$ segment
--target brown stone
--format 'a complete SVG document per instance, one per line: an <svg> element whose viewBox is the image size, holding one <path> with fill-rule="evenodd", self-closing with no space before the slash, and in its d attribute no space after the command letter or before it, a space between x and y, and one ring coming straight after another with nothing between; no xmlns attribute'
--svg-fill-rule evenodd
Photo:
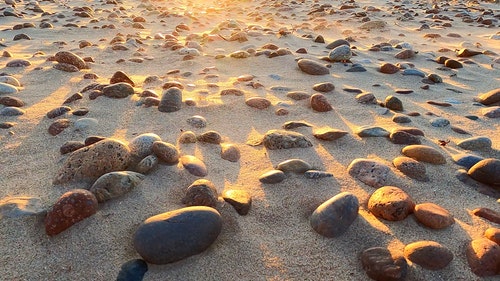
<svg viewBox="0 0 500 281"><path fill-rule="evenodd" d="M500 245L500 230L499 228L495 228L491 227L485 231L484 236L488 239Z"/></svg>
<svg viewBox="0 0 500 281"><path fill-rule="evenodd" d="M316 93L318 94L313 94L310 98L310 105L313 110L320 112L327 112L332 110L333 108L329 102L328 101L326 97L322 94Z"/></svg>
<svg viewBox="0 0 500 281"><path fill-rule="evenodd" d="M466 253L468 263L473 273L479 276L493 276L498 274L500 269L500 246L496 243L486 238L482 238L475 240L471 241L467 248Z"/></svg>
<svg viewBox="0 0 500 281"><path fill-rule="evenodd" d="M478 216L495 223L500 224L500 213L495 211L491 209L482 207L483 208L477 208L472 211L472 214L476 216Z"/></svg>
<svg viewBox="0 0 500 281"><path fill-rule="evenodd" d="M228 161L232 162L236 162L240 159L241 155L239 148L235 145L231 144L222 144L221 147L221 158Z"/></svg>
<svg viewBox="0 0 500 281"><path fill-rule="evenodd" d="M271 102L267 99L262 97L250 97L252 98L248 98L245 102L245 104L251 107L258 109L265 109L271 106Z"/></svg>
<svg viewBox="0 0 500 281"><path fill-rule="evenodd" d="M384 63L380 68L380 72L386 74L394 74L398 72L399 72L400 68L395 65L390 63Z"/></svg>
<svg viewBox="0 0 500 281"><path fill-rule="evenodd" d="M324 65L315 61L308 59L300 59L298 62L298 67L304 72L311 75L326 75L330 73L329 69Z"/></svg>
<svg viewBox="0 0 500 281"><path fill-rule="evenodd" d="M175 145L161 141L154 141L152 147L153 153L157 156L159 160L168 165L173 165L177 163L178 163L180 155L178 150L175 146Z"/></svg>
<svg viewBox="0 0 500 281"><path fill-rule="evenodd" d="M445 164L446 162L444 155L434 148L424 145L410 145L403 148L402 153L406 156L410 157L419 161L427 162L433 164Z"/></svg>
<svg viewBox="0 0 500 281"><path fill-rule="evenodd" d="M48 131L50 135L55 136L59 134L65 130L63 129L65 129L71 125L71 121L67 119L59 119L55 121L49 126Z"/></svg>
<svg viewBox="0 0 500 281"><path fill-rule="evenodd" d="M433 229L442 229L448 227L454 223L454 219L452 215L445 209L440 206L433 203L423 203L415 205L414 214L418 221L424 225Z"/></svg>
<svg viewBox="0 0 500 281"><path fill-rule="evenodd" d="M432 241L419 241L406 245L404 249L404 256L413 263L417 264L426 269L433 270L437 270L445 268L453 259L453 253L449 249L442 245L436 242Z"/></svg>
<svg viewBox="0 0 500 281"><path fill-rule="evenodd" d="M375 247L364 250L361 255L361 260L363 268L369 277L374 280L381 281L400 281L405 280L407 272L408 266L406 261L404 257L400 256L393 257L391 253L388 249L381 247Z"/></svg>
<svg viewBox="0 0 500 281"><path fill-rule="evenodd" d="M110 84L114 84L122 82L130 85L135 88L135 84L132 80L127 74L122 71L118 71L114 73L110 80Z"/></svg>
<svg viewBox="0 0 500 281"><path fill-rule="evenodd" d="M232 205L235 209L240 215L247 215L251 207L252 199L250 195L247 191L243 190L231 190L233 189L224 191L222 196L224 200L225 201Z"/></svg>
<svg viewBox="0 0 500 281"><path fill-rule="evenodd" d="M54 59L59 63L64 63L72 65L78 68L79 69L87 69L88 67L86 63L82 58L75 54L71 52L67 51L59 51L59 52L55 54Z"/></svg>
<svg viewBox="0 0 500 281"><path fill-rule="evenodd" d="M420 181L424 181L424 182L429 180L429 178L426 173L426 170L425 165L417 161L412 158L406 157L396 157L393 161L393 165L400 171L404 174L409 177Z"/></svg>
<svg viewBox="0 0 500 281"><path fill-rule="evenodd" d="M409 195L398 187L390 186L385 186L376 190L370 197L368 203L368 208L371 213L377 217L385 219L391 221L399 221L404 219L414 211L415 204Z"/></svg>
<svg viewBox="0 0 500 281"><path fill-rule="evenodd" d="M206 206L215 208L217 204L218 200L217 190L215 186L211 181L204 179L198 179L190 185L187 189L185 197L182 199L182 203L188 206Z"/></svg>

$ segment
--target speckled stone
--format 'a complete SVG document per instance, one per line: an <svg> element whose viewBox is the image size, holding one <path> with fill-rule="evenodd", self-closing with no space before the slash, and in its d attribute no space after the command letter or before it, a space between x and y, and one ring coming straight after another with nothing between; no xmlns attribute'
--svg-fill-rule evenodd
<svg viewBox="0 0 500 281"><path fill-rule="evenodd" d="M407 157L396 157L393 161L394 166L400 171L404 174L409 177L420 181L425 181L423 182L429 181L429 178L427 174L426 175L426 170L425 165L411 158Z"/></svg>
<svg viewBox="0 0 500 281"><path fill-rule="evenodd" d="M313 110L319 112L327 112L332 110L333 108L329 101L328 100L323 94L317 93L311 96L309 100L310 105Z"/></svg>
<svg viewBox="0 0 500 281"><path fill-rule="evenodd" d="M201 142L209 143L214 144L220 144L222 141L222 137L218 132L214 131L207 131L198 136L197 135L197 140Z"/></svg>
<svg viewBox="0 0 500 281"><path fill-rule="evenodd" d="M336 195L320 205L315 210L312 214L309 219L311 226L316 232L323 236L331 238L340 236L347 231L350 226L358 216L359 202L356 196L348 192L343 192Z"/></svg>
<svg viewBox="0 0 500 281"><path fill-rule="evenodd" d="M434 127L445 127L449 125L450 125L450 121L448 119L440 117L438 117L430 120L430 124Z"/></svg>
<svg viewBox="0 0 500 281"><path fill-rule="evenodd" d="M207 120L202 116L197 115L189 117L187 120L186 120L188 124L196 128L205 128L207 125Z"/></svg>
<svg viewBox="0 0 500 281"><path fill-rule="evenodd" d="M99 202L104 202L121 196L129 192L141 183L145 176L139 173L128 171L120 171L114 172L107 173L98 178L89 190L94 194Z"/></svg>
<svg viewBox="0 0 500 281"><path fill-rule="evenodd" d="M340 45L331 50L328 55L329 60L333 62L344 62L350 60L352 56L352 52L350 46L348 45Z"/></svg>
<svg viewBox="0 0 500 281"><path fill-rule="evenodd" d="M153 153L153 143L156 141L161 141L161 139L157 134L151 133L145 133L137 136L132 139L128 145L129 148L132 155L141 159Z"/></svg>
<svg viewBox="0 0 500 281"><path fill-rule="evenodd" d="M312 147L312 143L303 135L299 133L290 131L282 130L269 130L265 135L262 142L265 147L272 150L277 149L301 148L305 148Z"/></svg>
<svg viewBox="0 0 500 281"><path fill-rule="evenodd" d="M391 253L387 248L379 247L372 247L374 248L369 248L363 251L361 255L361 260L363 268L369 277L374 280L381 281L402 281L406 279L408 267L407 263L404 257L398 256L393 257Z"/></svg>
<svg viewBox="0 0 500 281"><path fill-rule="evenodd" d="M79 56L71 52L67 51L60 51L56 53L54 57L57 62L60 63L64 63L72 65L78 68L79 69L87 69L88 67L85 61Z"/></svg>
<svg viewBox="0 0 500 281"><path fill-rule="evenodd" d="M388 166L380 162L374 160L368 159L364 159L360 158L352 161L349 165L347 169L349 174L353 177L370 186L377 188L384 186L391 171Z"/></svg>
<svg viewBox="0 0 500 281"><path fill-rule="evenodd" d="M398 187L390 186L383 186L373 192L368 201L368 208L371 213L377 217L380 218L391 221L400 221L405 219L409 215L414 211L415 204L410 196L405 192Z"/></svg>
<svg viewBox="0 0 500 281"><path fill-rule="evenodd" d="M182 200L182 203L188 206L206 206L216 208L218 200L218 195L217 190L215 186L211 181L204 179L199 179L194 182L187 188L186 193Z"/></svg>
<svg viewBox="0 0 500 281"><path fill-rule="evenodd" d="M250 107L258 109L265 109L271 106L271 102L267 99L262 97L251 97L245 100L245 104Z"/></svg>
<svg viewBox="0 0 500 281"><path fill-rule="evenodd" d="M195 143L197 142L196 135L194 132L190 131L183 131L179 137L178 140L178 142L182 144Z"/></svg>
<svg viewBox="0 0 500 281"><path fill-rule="evenodd" d="M252 201L252 199L250 195L247 191L243 190L239 190L229 189L230 190L225 190L222 195L223 199L231 205L232 205L237 212L241 215L247 215L251 207Z"/></svg>

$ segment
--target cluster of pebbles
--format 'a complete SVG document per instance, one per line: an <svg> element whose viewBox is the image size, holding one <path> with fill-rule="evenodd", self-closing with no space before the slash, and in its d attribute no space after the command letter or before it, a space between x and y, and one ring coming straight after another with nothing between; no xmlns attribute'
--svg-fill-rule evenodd
<svg viewBox="0 0 500 281"><path fill-rule="evenodd" d="M8 197L0 200L0 218L42 214L46 235L55 236L98 212L100 205L140 189L143 181L157 170L166 168L178 169L199 178L184 189L184 196L178 203L184 207L149 217L136 227L131 241L135 250L142 258L124 262L117 280L141 280L151 264L166 264L176 262L205 251L216 241L226 221L218 208L227 201L240 216L251 215L252 194L244 189L226 189L221 195L209 176L210 169L201 158L183 152L183 147L198 143L219 148L220 161L242 164L241 143L228 143L225 135L211 129L204 115L191 115L184 122L194 130L175 132L177 143L168 143L154 132L143 133L128 140L89 134L85 139L73 139L71 132L91 132L102 120L86 116L101 99L132 100L136 110L155 110L166 115L181 112L187 107L201 107L202 101L187 97L197 85L165 78L162 73L148 75L141 84L127 74L127 64L146 64L157 59L147 54L148 47L157 48L183 62L200 60L204 56L212 56L214 60L244 61L259 57L268 61L291 56L298 75L324 78L325 82L315 83L306 91L293 89L283 85L266 88L254 74L238 73L232 87L221 87L216 83L207 83L208 93L215 92L218 98L234 98L252 109L255 114L272 110L275 116L291 119L255 139L249 139L245 145L264 147L268 151L283 151L313 148L319 144L374 138L393 143L402 154L392 159L392 166L369 157L352 159L346 170L354 180L374 189L366 203L350 192L341 192L322 203L308 216L310 227L321 236L332 238L344 235L358 217L361 207L383 222L400 222L413 215L422 227L437 230L449 228L456 222L453 214L435 202L418 202L411 198L412 190L398 185L400 178L410 178L418 183L431 181L426 169L452 162L461 167L455 174L459 180L483 193L497 198L500 193L500 161L495 155L492 140L486 136L476 136L434 112L407 112L413 94L446 84L442 90L457 93L462 92L447 81L465 69L489 59L493 68L499 64L496 52L465 46L455 50L445 49L437 50L444 55L432 58L415 50L411 44L398 40L376 43L366 49L355 47L356 40L351 36L328 43L321 35L305 34L301 35L288 28L265 28L235 20L226 20L213 27L210 33L190 33L192 26L180 22L172 32L143 36L118 32L107 42L92 43L86 40L79 40L77 51L59 50L50 55L40 52L32 55L46 58L38 70L47 68L59 71L61 75L81 75L86 85L47 112L42 120L48 137L66 139L59 151L64 159L51 184L66 186L79 182L88 188L67 191L47 209L38 197ZM13 135L17 126L21 126L27 103L22 98L29 85L22 85L22 69L32 67L31 59L17 58L7 47L21 41L34 41L37 33L27 32L34 29L75 28L92 28L98 31L119 29L112 23L127 15L119 0L101 2L103 8L71 7L72 18L89 20L86 26L76 22L60 23L67 15L48 12L37 2L23 4L26 11L21 11L18 1L5 1L7 6L0 9L4 19L28 20L33 14L42 16L39 25L28 22L13 25L9 30L17 33L10 41L0 41L5 65L0 76L0 127ZM335 7L330 4L313 4L307 14L312 18L343 16L348 15L360 23L359 30L380 31L387 29L387 22L374 18L395 17L402 23L422 16L433 23L432 27L424 20L419 28L423 38L435 41L443 37L433 29L452 27L454 20L477 24L478 28L491 29L499 25L500 12L476 7L418 4L413 9L408 1L397 1L386 11L370 6L361 7L353 0ZM447 267L456 256L444 244L422 239L405 245L403 255L396 255L383 245L366 249L360 255L361 266L373 280L404 280L411 269L408 261L427 270L439 270ZM332 113L340 105L335 95L340 92L351 94L361 110L372 111L381 116L391 116L391 126L367 125L354 127L351 132L341 128L318 126L307 120L293 120L293 107L304 107L313 115ZM484 234L484 238L467 241L465 256L472 272L479 276L500 275L500 228L491 227ZM418 77L421 89L397 88L382 100L366 89L345 86L338 90L331 78L340 65L347 76L369 72L393 80ZM324 181L335 177L335 171L325 171L302 159L292 157L271 167L257 178L264 188L271 188L291 178L303 177L311 182ZM496 87L468 102L480 109L480 114L466 112L462 116L472 121L496 122L500 116L500 87ZM147 29L149 17L159 21L186 17L144 1L136 6L148 16L129 16L123 27L138 31ZM117 59L114 74L108 79L95 72L101 59L80 55L97 46L111 52L132 53L131 57ZM323 47L322 53L318 55L318 48L292 48L276 43L266 43L258 47L247 42L266 35L284 39L298 37ZM458 152L449 157L441 151L451 141L426 135L426 129L448 129L464 137L455 143ZM217 54L208 54L206 44L222 41L243 46L235 51L218 50ZM471 213L495 224L500 224L500 213L482 206ZM457 99L431 100L425 103L450 112L463 102ZM300 7L300 1L284 1L274 7L282 13ZM380 61L377 65L368 59L356 59L369 53L391 58L393 62ZM216 67L207 67L198 73L209 81L218 78ZM184 81L195 75L175 68L167 73ZM411 60L425 55L430 66L425 70L418 68ZM281 96L286 102L256 95L262 88ZM427 127L405 126L424 117L428 119ZM326 21L318 20L312 31L327 29ZM276 81L282 80L281 73L270 73L269 77ZM251 12L247 15L257 21L263 20L260 14ZM461 34L449 33L448 38L460 38ZM62 50L67 42L54 42ZM491 40L500 40L499 33L491 35Z"/></svg>

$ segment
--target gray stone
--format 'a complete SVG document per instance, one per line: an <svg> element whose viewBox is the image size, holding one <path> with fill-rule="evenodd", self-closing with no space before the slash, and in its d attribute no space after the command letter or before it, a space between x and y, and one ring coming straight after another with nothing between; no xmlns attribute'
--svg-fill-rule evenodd
<svg viewBox="0 0 500 281"><path fill-rule="evenodd" d="M128 146L132 155L141 159L153 153L153 143L156 141L161 141L161 139L157 134L151 133L145 133L139 135L135 137L129 142Z"/></svg>
<svg viewBox="0 0 500 281"><path fill-rule="evenodd" d="M17 107L8 106L1 109L0 110L0 116L17 116L24 115L26 111Z"/></svg>
<svg viewBox="0 0 500 281"><path fill-rule="evenodd" d="M94 128L97 127L98 123L98 120L94 118L81 118L74 122L74 130L84 132Z"/></svg>
<svg viewBox="0 0 500 281"><path fill-rule="evenodd" d="M114 198L119 197L127 193L136 187L145 177L144 175L139 173L128 171L120 171L114 172L107 173L98 178L89 190L96 196L98 202L104 202Z"/></svg>
<svg viewBox="0 0 500 281"><path fill-rule="evenodd" d="M308 170L312 169L312 165L300 159L290 159L279 163L276 167L276 169L285 172L291 172L301 174Z"/></svg>
<svg viewBox="0 0 500 281"><path fill-rule="evenodd" d="M222 229L222 219L219 213L213 208L202 206L192 206L168 212L151 217L144 221L138 228L134 235L133 244L135 249L146 262L154 264L166 264L175 262L200 253L204 251L216 240Z"/></svg>
<svg viewBox="0 0 500 281"><path fill-rule="evenodd" d="M310 224L315 231L321 235L330 238L339 236L346 232L347 230L357 217L359 208L359 202L356 196L348 192L342 192L331 198L317 207L310 217Z"/></svg>
<svg viewBox="0 0 500 281"><path fill-rule="evenodd" d="M216 208L218 200L218 195L217 190L215 186L211 181L204 179L199 179L194 182L187 188L186 193L182 200L182 203L188 206L204 206Z"/></svg>
<svg viewBox="0 0 500 281"><path fill-rule="evenodd" d="M457 164L468 169L469 169L473 166L480 161L484 159L485 158L476 155L468 154L457 154L452 156L453 161Z"/></svg>
<svg viewBox="0 0 500 281"><path fill-rule="evenodd" d="M380 162L374 160L368 159L363 159L359 158L361 159L356 159L351 162L348 167L348 173L353 177L370 186L377 188L384 186L389 175L391 171L388 166Z"/></svg>
<svg viewBox="0 0 500 281"><path fill-rule="evenodd" d="M330 61L335 62L345 62L351 59L352 55L352 53L351 49L349 45L340 45L329 52L328 57Z"/></svg>
<svg viewBox="0 0 500 281"><path fill-rule="evenodd" d="M450 121L448 119L440 117L438 117L430 120L430 124L434 127L445 127L449 125L450 123Z"/></svg>
<svg viewBox="0 0 500 281"><path fill-rule="evenodd" d="M263 174L259 177L259 181L263 183L270 184L274 184L282 182L285 178L286 177L284 172L280 170L272 170Z"/></svg>
<svg viewBox="0 0 500 281"><path fill-rule="evenodd" d="M487 137L483 136L480 136L476 137L472 137L461 141L457 143L457 147L458 146L464 149L471 150L480 150L491 149L492 143L491 139Z"/></svg>
<svg viewBox="0 0 500 281"><path fill-rule="evenodd" d="M426 171L425 165L411 158L407 157L396 157L393 161L394 166L400 171L407 176L414 179L421 181L429 181L429 177L427 176Z"/></svg>
<svg viewBox="0 0 500 281"><path fill-rule="evenodd" d="M375 247L364 250L361 255L361 260L363 268L369 277L374 280L381 281L401 281L405 280L408 268L405 258L401 256L393 257L391 253L388 249L381 247Z"/></svg>
<svg viewBox="0 0 500 281"><path fill-rule="evenodd" d="M329 177L333 177L333 175L334 174L323 171L317 170L306 170L308 171L304 172L304 176L309 179L316 179Z"/></svg>
<svg viewBox="0 0 500 281"><path fill-rule="evenodd" d="M135 259L127 262L122 265L118 274L116 281L142 281L145 274L148 270L148 266L146 262L143 260L139 259Z"/></svg>
<svg viewBox="0 0 500 281"><path fill-rule="evenodd" d="M184 168L191 174L199 177L203 177L207 175L208 173L206 165L199 159L197 157L189 155L185 155L181 157L180 156L180 161Z"/></svg>
<svg viewBox="0 0 500 281"><path fill-rule="evenodd" d="M405 115L401 114L395 114L392 119L393 122L398 123L409 123L411 122L411 118Z"/></svg>
<svg viewBox="0 0 500 281"><path fill-rule="evenodd" d="M0 82L0 95L4 95L16 94L18 91L16 87L10 84L2 82Z"/></svg>
<svg viewBox="0 0 500 281"><path fill-rule="evenodd" d="M365 126L357 127L354 132L354 133L360 137L387 137L391 134L387 130L383 128L378 126L373 126L367 125Z"/></svg>
<svg viewBox="0 0 500 281"><path fill-rule="evenodd" d="M207 121L204 117L197 115L196 115L187 119L187 123L192 126L196 128L202 128L206 127L207 123Z"/></svg>
<svg viewBox="0 0 500 281"><path fill-rule="evenodd" d="M299 133L290 131L282 130L269 130L265 135L262 142L265 147L272 150L277 149L301 148L305 148L312 147L312 143L303 135Z"/></svg>
<svg viewBox="0 0 500 281"><path fill-rule="evenodd" d="M148 174L157 167L159 160L157 159L159 158L154 155L148 155L140 161L137 165L135 169L136 172L143 174Z"/></svg>
<svg viewBox="0 0 500 281"><path fill-rule="evenodd" d="M160 103L158 106L158 110L161 112L174 112L180 110L182 107L182 90L176 87L172 87L165 90L161 98Z"/></svg>

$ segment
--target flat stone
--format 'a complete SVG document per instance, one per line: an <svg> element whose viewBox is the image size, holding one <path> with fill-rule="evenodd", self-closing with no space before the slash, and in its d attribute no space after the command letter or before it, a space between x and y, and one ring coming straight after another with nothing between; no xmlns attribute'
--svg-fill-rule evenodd
<svg viewBox="0 0 500 281"><path fill-rule="evenodd" d="M350 42L344 39L338 39L330 43L326 46L324 47L327 49L333 49L339 46L344 45L350 46Z"/></svg>
<svg viewBox="0 0 500 281"><path fill-rule="evenodd" d="M309 100L311 108L316 111L319 112L327 112L332 110L333 108L328 100L323 94L317 93L311 96Z"/></svg>
<svg viewBox="0 0 500 281"><path fill-rule="evenodd" d="M366 126L361 126L356 128L354 132L354 133L360 137L388 137L390 134L387 130L381 127L377 126L376 126L364 125Z"/></svg>
<svg viewBox="0 0 500 281"><path fill-rule="evenodd" d="M491 209L482 207L483 208L477 208L473 210L472 211L471 213L476 216L481 217L494 223L500 224L500 213L495 211Z"/></svg>
<svg viewBox="0 0 500 281"><path fill-rule="evenodd" d="M277 149L301 148L305 148L312 147L312 143L303 135L299 133L291 131L281 130L269 130L265 135L262 142L265 147L272 150Z"/></svg>
<svg viewBox="0 0 500 281"><path fill-rule="evenodd" d="M94 118L80 118L74 122L74 130L83 132L97 127L98 123L98 120Z"/></svg>
<svg viewBox="0 0 500 281"><path fill-rule="evenodd" d="M99 202L104 202L121 196L129 192L142 182L145 176L139 173L134 172L130 171L119 171L117 172L113 172L107 173L98 178L89 190L94 194Z"/></svg>
<svg viewBox="0 0 500 281"><path fill-rule="evenodd" d="M288 130L297 128L302 127L313 127L313 125L305 121L286 121L282 126L283 129Z"/></svg>
<svg viewBox="0 0 500 281"><path fill-rule="evenodd" d="M62 195L47 213L45 220L45 230L48 236L56 235L62 232L81 220L91 216L97 212L98 202L93 193L89 191L81 189L74 189Z"/></svg>
<svg viewBox="0 0 500 281"><path fill-rule="evenodd" d="M17 116L24 115L26 111L17 107L8 106L1 109L0 110L0 116Z"/></svg>
<svg viewBox="0 0 500 281"><path fill-rule="evenodd" d="M118 274L116 281L142 281L145 274L148 270L148 266L146 262L144 260L140 259L135 259L127 262L123 264L122 265Z"/></svg>
<svg viewBox="0 0 500 281"><path fill-rule="evenodd" d="M160 141L154 141L152 145L152 153L162 162L168 165L172 165L177 164L180 156L180 154L178 150L175 145L166 142Z"/></svg>
<svg viewBox="0 0 500 281"><path fill-rule="evenodd" d="M153 153L153 143L156 141L161 141L161 137L156 134L152 133L145 133L139 135L135 137L129 142L128 146L130 150L131 155L132 155L141 159Z"/></svg>
<svg viewBox="0 0 500 281"><path fill-rule="evenodd" d="M60 148L60 153L63 155L69 153L70 153L79 149L85 147L85 146L84 142L80 141L66 141Z"/></svg>
<svg viewBox="0 0 500 281"><path fill-rule="evenodd" d="M222 196L224 200L234 207L238 214L243 215L247 215L251 207L252 199L250 195L247 191L243 190L238 190L230 189L224 191Z"/></svg>
<svg viewBox="0 0 500 281"><path fill-rule="evenodd" d="M123 82L124 83L130 84L133 87L135 87L135 83L132 80L129 75L122 71L118 71L114 73L110 80L110 84L114 84Z"/></svg>
<svg viewBox="0 0 500 281"><path fill-rule="evenodd" d="M330 82L324 82L320 83L313 85L313 90L320 92L329 92L334 90L335 88L334 84Z"/></svg>
<svg viewBox="0 0 500 281"><path fill-rule="evenodd" d="M497 275L500 268L500 246L496 243L486 238L481 238L472 241L468 246L466 251L466 255L468 263L473 273L479 276L484 277L489 276L493 276Z"/></svg>
<svg viewBox="0 0 500 281"><path fill-rule="evenodd" d="M306 170L308 171L304 172L304 176L309 179L317 179L329 177L333 177L334 175L331 173L323 171L317 170Z"/></svg>
<svg viewBox="0 0 500 281"><path fill-rule="evenodd" d="M388 166L380 162L374 160L368 159L364 159L361 158L353 160L349 165L348 168L348 173L353 177L370 186L377 188L384 186L391 171Z"/></svg>
<svg viewBox="0 0 500 281"><path fill-rule="evenodd" d="M492 143L491 139L487 137L483 136L476 136L478 137L473 137L466 139L463 140L457 143L457 147L458 146L464 149L471 150L478 150L491 149Z"/></svg>
<svg viewBox="0 0 500 281"><path fill-rule="evenodd" d="M247 99L246 98L245 104L249 106L250 107L258 109L265 109L271 106L271 102L267 99L262 97L252 97Z"/></svg>
<svg viewBox="0 0 500 281"><path fill-rule="evenodd" d="M0 78L0 83L3 83L11 85L15 87L20 87L21 85L21 84L18 79L12 76L8 75L1 75ZM2 93L1 89L0 92L1 93Z"/></svg>
<svg viewBox="0 0 500 281"><path fill-rule="evenodd" d="M135 249L146 262L154 264L166 264L175 262L200 253L204 251L216 240L222 229L222 219L219 213L213 208L202 206L192 206L168 212L151 217L144 221L138 228L133 237L133 244Z"/></svg>
<svg viewBox="0 0 500 281"><path fill-rule="evenodd" d="M288 92L286 96L294 100L302 100L309 99L311 95L305 92L297 91L290 91L292 92Z"/></svg>
<svg viewBox="0 0 500 281"><path fill-rule="evenodd" d="M421 144L421 143L420 139L416 136L406 132L402 131L394 131L389 135L389 139L390 139L392 143L397 144L413 145L417 144Z"/></svg>
<svg viewBox="0 0 500 281"><path fill-rule="evenodd" d="M396 88L395 93L400 94L410 94L414 92L414 90L410 89L397 89Z"/></svg>
<svg viewBox="0 0 500 281"><path fill-rule="evenodd" d="M364 104L377 104L377 100L375 96L371 93L363 93L356 95L356 97L355 98L357 102Z"/></svg>
<svg viewBox="0 0 500 281"><path fill-rule="evenodd" d="M0 95L7 95L16 94L18 91L18 89L14 86L10 84L2 82L0 82Z"/></svg>
<svg viewBox="0 0 500 281"><path fill-rule="evenodd" d="M57 120L56 120L49 126L48 131L50 135L55 136L61 133L62 132L71 125L71 121L68 119L59 119Z"/></svg>
<svg viewBox="0 0 500 281"><path fill-rule="evenodd" d="M326 141L333 141L342 137L348 134L348 132L336 129L333 129L328 127L324 127L324 128L317 129L313 131L313 136L318 139Z"/></svg>
<svg viewBox="0 0 500 281"><path fill-rule="evenodd" d="M393 165L400 171L407 176L414 179L425 182L430 180L429 179L429 178L427 174L426 175L426 170L425 165L411 158L407 157L396 157L393 161Z"/></svg>
<svg viewBox="0 0 500 281"><path fill-rule="evenodd" d="M290 159L279 163L276 167L277 170L280 170L286 173L287 172L291 172L301 174L307 171L312 169L312 165L300 159Z"/></svg>
<svg viewBox="0 0 500 281"><path fill-rule="evenodd" d="M468 170L468 175L472 178L479 182L489 185L497 189L500 189L500 160L493 158L489 158L482 160L477 163Z"/></svg>
<svg viewBox="0 0 500 281"><path fill-rule="evenodd" d="M109 85L109 86L104 87L102 91L105 96L112 98L125 98L129 96L134 94L134 90L132 86L130 84L122 82L117 83Z"/></svg>
<svg viewBox="0 0 500 281"><path fill-rule="evenodd" d="M2 96L4 97L0 97L0 104L9 107L21 107L25 105L25 103L20 99L16 97L6 96Z"/></svg>
<svg viewBox="0 0 500 281"><path fill-rule="evenodd" d="M439 270L445 268L453 259L453 253L449 249L442 245L436 242L432 241L419 241L417 242L411 243L405 246L404 251L404 256L413 263L417 264L426 269L433 270Z"/></svg>
<svg viewBox="0 0 500 281"><path fill-rule="evenodd" d="M405 219L409 215L414 211L415 204L410 196L405 192L398 187L390 186L383 186L373 192L368 201L368 208L371 213L376 217L391 221L400 221Z"/></svg>
<svg viewBox="0 0 500 281"><path fill-rule="evenodd" d="M407 274L408 268L407 262L404 257L400 256L393 257L391 253L388 249L381 247L372 247L374 248L369 248L363 251L361 255L361 260L363 268L369 277L374 280L383 281L401 281L405 280Z"/></svg>
<svg viewBox="0 0 500 281"><path fill-rule="evenodd" d="M385 63L380 67L379 71L382 73L387 74L394 74L400 71L399 67L396 66L396 65L389 63Z"/></svg>
<svg viewBox="0 0 500 281"><path fill-rule="evenodd" d="M208 173L206 165L199 159L197 157L189 155L185 155L181 157L180 156L180 161L184 168L191 174L199 177L203 177L207 175Z"/></svg>
<svg viewBox="0 0 500 281"><path fill-rule="evenodd" d="M478 101L484 105L490 105L495 104L500 102L500 88L496 88L496 89L491 90L483 94L479 95L478 100Z"/></svg>
<svg viewBox="0 0 500 281"><path fill-rule="evenodd" d="M491 118L500 118L500 106L492 106L490 107L481 109L481 114L486 117Z"/></svg>
<svg viewBox="0 0 500 281"><path fill-rule="evenodd" d="M468 154L456 154L452 156L453 161L458 165L465 167L467 169L469 169L480 161L483 160L484 160L484 158L476 155Z"/></svg>
<svg viewBox="0 0 500 281"><path fill-rule="evenodd" d="M216 208L218 200L218 195L217 190L215 186L211 181L204 179L199 179L194 182L187 188L186 193L182 200L182 203L188 206L206 206Z"/></svg>
<svg viewBox="0 0 500 281"><path fill-rule="evenodd" d="M454 219L452 215L448 211L442 207L433 203L422 203L416 205L414 211L414 215L419 222L428 227L434 229L441 229L446 228L454 224Z"/></svg>
<svg viewBox="0 0 500 281"><path fill-rule="evenodd" d="M446 162L444 155L434 148L429 146L423 145L410 145L402 148L402 153L406 156L410 157L418 161L421 161L433 164L445 164Z"/></svg>
<svg viewBox="0 0 500 281"><path fill-rule="evenodd" d="M259 177L259 181L263 183L270 184L274 184L282 182L285 178L286 177L284 172L280 170L272 170L263 174Z"/></svg>
<svg viewBox="0 0 500 281"><path fill-rule="evenodd" d="M309 220L311 227L318 233L323 236L331 238L340 236L347 231L350 226L358 216L359 202L356 196L348 192L342 192L331 198L317 207L310 217Z"/></svg>
<svg viewBox="0 0 500 281"><path fill-rule="evenodd" d="M395 114L392 119L393 122L401 124L410 123L412 121L410 117L406 115L402 114Z"/></svg>
<svg viewBox="0 0 500 281"><path fill-rule="evenodd" d="M315 61L308 59L301 59L296 63L298 63L298 67L305 73L312 75L326 75L330 73L329 69L324 65Z"/></svg>
<svg viewBox="0 0 500 281"><path fill-rule="evenodd" d="M416 69L413 68L403 69L402 75L409 76L415 76L422 77L422 78L426 77L426 75L423 71Z"/></svg>
<svg viewBox="0 0 500 281"><path fill-rule="evenodd" d="M109 172L125 170L130 162L130 151L128 147L120 141L113 139L105 139L80 149L72 153L65 161L62 167L59 169L53 182L55 184L62 184L70 181L86 179L95 180L101 176Z"/></svg>

